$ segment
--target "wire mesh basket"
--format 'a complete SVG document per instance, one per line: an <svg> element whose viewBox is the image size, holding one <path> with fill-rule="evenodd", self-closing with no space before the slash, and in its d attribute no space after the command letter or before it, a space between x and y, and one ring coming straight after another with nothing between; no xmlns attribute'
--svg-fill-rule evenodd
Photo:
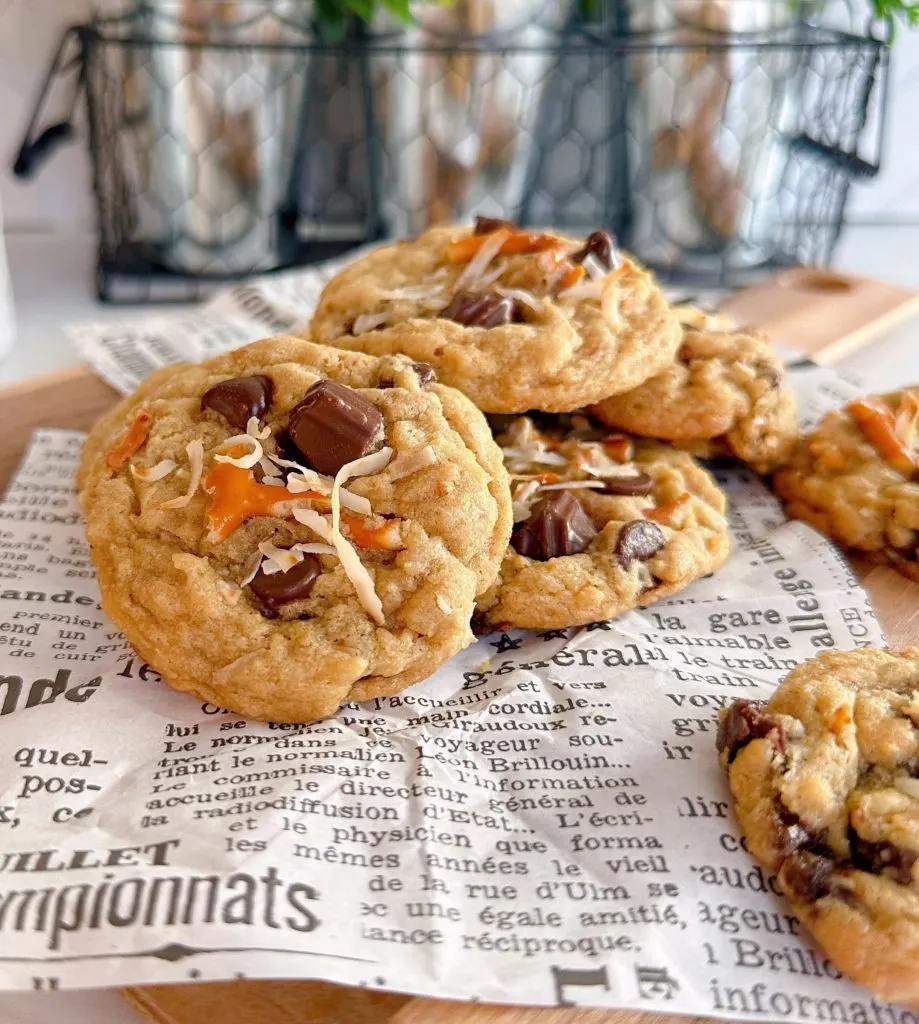
<svg viewBox="0 0 919 1024"><path fill-rule="evenodd" d="M64 38L17 160L16 172L28 176L58 140L71 136L70 118L39 131L52 86L69 68L84 89L99 231L98 292L103 300L131 302L196 298L218 281L324 259L378 239L416 233L432 223L486 213L579 235L604 226L658 271L712 285L729 284L753 268L829 262L842 228L850 182L878 173L889 59L885 33L852 34L793 19L745 32L696 24L639 29L610 19L585 22L563 3L523 0L488 6L494 20L483 26L471 1L451 9L435 6L411 29L388 26L352 33L346 44L326 45L297 14L297 0L273 1L248 18L235 11L231 20L190 24L147 3L145 14L76 26Z"/></svg>

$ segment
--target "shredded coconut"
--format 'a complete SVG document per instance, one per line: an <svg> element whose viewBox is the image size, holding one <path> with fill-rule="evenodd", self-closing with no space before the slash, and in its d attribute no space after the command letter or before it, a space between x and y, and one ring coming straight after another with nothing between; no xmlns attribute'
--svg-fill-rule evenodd
<svg viewBox="0 0 919 1024"><path fill-rule="evenodd" d="M583 280L559 292L558 299L562 301L602 300L604 284L602 280Z"/></svg>
<svg viewBox="0 0 919 1024"><path fill-rule="evenodd" d="M314 542L300 543L294 545L295 549L306 554L316 554L337 556L336 550L332 545Z"/></svg>
<svg viewBox="0 0 919 1024"><path fill-rule="evenodd" d="M419 284L406 286L380 292L381 297L385 299L406 300L410 301L430 299L442 296L442 285Z"/></svg>
<svg viewBox="0 0 919 1024"><path fill-rule="evenodd" d="M186 453L189 459L190 471L190 479L187 491L182 495L159 504L160 509L180 509L185 507L190 503L200 484L203 471L204 455L203 442L199 439L193 439L186 447Z"/></svg>
<svg viewBox="0 0 919 1024"><path fill-rule="evenodd" d="M259 421L257 417L253 416L248 419L246 430L247 435L255 438L260 441L268 438L271 434L270 427L266 426L261 430L259 426Z"/></svg>
<svg viewBox="0 0 919 1024"><path fill-rule="evenodd" d="M317 511L312 509L299 508L293 510L293 517L295 520L311 529L331 545L333 536L331 527L328 521Z"/></svg>
<svg viewBox="0 0 919 1024"><path fill-rule="evenodd" d="M298 494L310 491L326 494L331 494L331 483L325 478L311 470L293 473L288 477L286 485L288 491L293 494Z"/></svg>
<svg viewBox="0 0 919 1024"><path fill-rule="evenodd" d="M534 445L533 447L507 447L501 448L505 458L522 462L557 466L563 466L567 464L567 460L560 453L543 450Z"/></svg>
<svg viewBox="0 0 919 1024"><path fill-rule="evenodd" d="M259 440L249 433L235 435L227 439L220 445L221 450L235 446L246 444L251 446L251 451L244 455L236 457L222 454L215 454L215 462L227 463L243 469L251 469L260 462L264 454L262 446Z"/></svg>
<svg viewBox="0 0 919 1024"><path fill-rule="evenodd" d="M538 313L544 312L544 304L540 299L525 289L496 286L495 290L497 294L517 301Z"/></svg>
<svg viewBox="0 0 919 1024"><path fill-rule="evenodd" d="M339 493L342 506L358 514L368 516L372 515L372 509L370 501L365 497L354 493L342 487Z"/></svg>
<svg viewBox="0 0 919 1024"><path fill-rule="evenodd" d="M245 567L246 571L239 585L242 588L248 585L254 578L257 574L261 565L263 558L261 551L255 551L249 559Z"/></svg>
<svg viewBox="0 0 919 1024"><path fill-rule="evenodd" d="M389 466L389 477L391 481L396 481L413 474L428 466L437 463L437 455L431 444L402 453Z"/></svg>
<svg viewBox="0 0 919 1024"><path fill-rule="evenodd" d="M162 460L152 467L146 468L136 468L134 464L130 464L130 471L135 478L143 482L153 483L163 479L174 471L177 467L177 463L172 460L167 458Z"/></svg>
<svg viewBox="0 0 919 1024"><path fill-rule="evenodd" d="M506 269L507 263L507 259L498 259L493 268L484 274L474 283L477 290L481 290L487 288L500 278Z"/></svg>
<svg viewBox="0 0 919 1024"><path fill-rule="evenodd" d="M259 463L261 469L264 477L273 478L279 478L283 476L281 469L273 462L269 456L263 456Z"/></svg>
<svg viewBox="0 0 919 1024"><path fill-rule="evenodd" d="M337 551L344 570L354 586L360 601L365 610L378 625L384 625L385 619L382 604L375 591L372 578L366 568L361 562L354 548L341 533L341 515L340 492L344 483L356 476L366 476L380 472L389 462L393 455L393 448L385 447L377 452L345 464L336 474L331 493L332 521L332 543Z"/></svg>
<svg viewBox="0 0 919 1024"><path fill-rule="evenodd" d="M514 522L519 522L528 519L539 490L540 485L538 480L532 480L523 485L516 493L512 503Z"/></svg>
<svg viewBox="0 0 919 1024"><path fill-rule="evenodd" d="M591 443L582 443L577 449L575 460L580 468L592 476L603 479L630 475L631 471L621 463L613 459L604 451L600 445Z"/></svg>
<svg viewBox="0 0 919 1024"><path fill-rule="evenodd" d="M546 491L580 489L603 489L604 485L600 480L595 481L566 481L540 485L540 491Z"/></svg>
<svg viewBox="0 0 919 1024"><path fill-rule="evenodd" d="M489 236L467 265L455 284L455 291L457 292L476 283L485 273L491 263L499 253L505 242L510 236L510 232L506 229L500 229Z"/></svg>
<svg viewBox="0 0 919 1024"><path fill-rule="evenodd" d="M588 277L592 281L598 281L603 279L606 275L607 271L593 253L588 253L583 259L582 264Z"/></svg>
<svg viewBox="0 0 919 1024"><path fill-rule="evenodd" d="M386 324L389 319L389 312L377 312L375 313L362 313L356 317L352 326L351 331L352 335L357 336L370 332Z"/></svg>
<svg viewBox="0 0 919 1024"><path fill-rule="evenodd" d="M303 560L303 553L294 548L284 549L276 546L270 541L259 542L258 549L266 560L262 564L262 570L265 575L272 575L279 572L287 572Z"/></svg>
<svg viewBox="0 0 919 1024"><path fill-rule="evenodd" d="M375 591L372 578L351 544L341 532L341 492L343 483L356 476L367 476L382 471L392 458L393 450L388 447L342 466L335 478L331 494L332 518L331 524L314 509L295 509L293 515L296 520L311 529L332 546L356 592L361 605L378 625L384 625L385 619L382 604Z"/></svg>

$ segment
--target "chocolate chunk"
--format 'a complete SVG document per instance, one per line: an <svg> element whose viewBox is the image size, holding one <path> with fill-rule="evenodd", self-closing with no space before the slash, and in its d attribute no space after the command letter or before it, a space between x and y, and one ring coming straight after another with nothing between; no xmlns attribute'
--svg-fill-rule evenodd
<svg viewBox="0 0 919 1024"><path fill-rule="evenodd" d="M604 487L602 493L610 495L647 495L653 488L654 482L652 478L644 473L639 472L634 475L608 477L603 480Z"/></svg>
<svg viewBox="0 0 919 1024"><path fill-rule="evenodd" d="M248 586L263 609L273 618L282 606L308 597L315 582L322 570L319 560L314 555L306 554L302 561L286 572L278 572L267 576L260 568Z"/></svg>
<svg viewBox="0 0 919 1024"><path fill-rule="evenodd" d="M634 560L646 561L666 545L666 538L660 527L655 523L645 520L636 520L626 524L620 531L615 546L615 553L620 565L624 569L628 569Z"/></svg>
<svg viewBox="0 0 919 1024"><path fill-rule="evenodd" d="M510 542L517 552L525 557L540 561L562 556L577 554L584 551L596 535L597 530L580 501L567 491L556 491L537 505L528 520L514 531Z"/></svg>
<svg viewBox="0 0 919 1024"><path fill-rule="evenodd" d="M732 762L739 750L754 739L767 737L774 732L773 740L778 750L783 753L785 749L785 736L782 724L774 718L764 714L756 704L740 698L726 711L721 715L716 742L716 747L719 753L726 751L728 763Z"/></svg>
<svg viewBox="0 0 919 1024"><path fill-rule="evenodd" d="M425 387L437 381L437 374L435 368L429 364L424 362L413 362L412 367L415 372L421 386Z"/></svg>
<svg viewBox="0 0 919 1024"><path fill-rule="evenodd" d="M608 271L613 270L617 263L617 257L615 241L611 233L601 230L593 232L589 235L583 247L569 257L572 263L582 263L588 255L592 255L604 270Z"/></svg>
<svg viewBox="0 0 919 1024"><path fill-rule="evenodd" d="M309 465L320 473L332 476L345 464L379 449L383 445L384 419L376 407L356 391L339 383L327 379L318 381L310 387L305 396L291 411L288 430L293 443Z"/></svg>
<svg viewBox="0 0 919 1024"><path fill-rule="evenodd" d="M495 627L488 622L482 615L475 614L471 617L470 624L470 628L473 634L477 637L481 637L488 636L497 631Z"/></svg>
<svg viewBox="0 0 919 1024"><path fill-rule="evenodd" d="M489 234L501 229L506 229L512 231L516 231L519 227L509 220L498 218L494 218L483 216L476 216L475 223L474 234L477 235Z"/></svg>
<svg viewBox="0 0 919 1024"><path fill-rule="evenodd" d="M896 881L904 885L909 885L912 880L912 867L919 857L919 853L887 843L876 843L863 840L853 828L849 830L849 839L852 852L851 857L854 866L860 870L876 874L880 874L887 870L891 871Z"/></svg>
<svg viewBox="0 0 919 1024"><path fill-rule="evenodd" d="M831 859L805 851L801 851L785 858L779 873L779 881L793 896L810 903L831 893L833 889L831 878L837 867L836 863Z"/></svg>
<svg viewBox="0 0 919 1024"><path fill-rule="evenodd" d="M263 375L253 375L226 380L212 386L203 395L201 401L201 410L210 409L219 414L232 426L244 431L251 417L261 418L271 402L273 387L272 379Z"/></svg>
<svg viewBox="0 0 919 1024"><path fill-rule="evenodd" d="M491 328L522 321L516 300L502 296L462 291L457 293L448 305L439 313L439 317L452 320L465 326Z"/></svg>
<svg viewBox="0 0 919 1024"><path fill-rule="evenodd" d="M776 798L775 805L776 819L774 841L776 850L780 856L786 857L802 850L818 856L833 858L833 852L827 842L827 834L823 830L816 833L803 823L797 815L786 807L780 800ZM775 735L771 729L765 734L773 739L777 749L784 750L784 733L779 726L779 733ZM761 716L765 721L761 728L769 728L765 723L769 721L767 716Z"/></svg>
<svg viewBox="0 0 919 1024"><path fill-rule="evenodd" d="M274 436L277 447L277 456L288 461L301 462L303 457L295 445L288 430L280 430ZM289 471L285 468L284 473Z"/></svg>

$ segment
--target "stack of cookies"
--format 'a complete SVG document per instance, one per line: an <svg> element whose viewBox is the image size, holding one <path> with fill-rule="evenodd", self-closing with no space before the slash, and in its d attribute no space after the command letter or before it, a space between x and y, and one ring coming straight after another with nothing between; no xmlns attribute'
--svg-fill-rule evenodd
<svg viewBox="0 0 919 1024"><path fill-rule="evenodd" d="M331 715L344 702L392 694L429 676L478 632L512 628L558 629L606 619L671 595L723 565L729 550L724 495L694 455L731 455L766 473L787 454L795 438L794 407L777 357L765 340L691 308L671 308L652 276L599 231L582 242L480 217L473 228L439 228L360 258L327 283L306 338L271 338L196 366L171 367L154 376L95 428L85 449L79 489L106 609L141 654L174 686L251 717L300 722Z"/></svg>
<svg viewBox="0 0 919 1024"><path fill-rule="evenodd" d="M78 483L105 609L138 651L172 686L235 712L272 721L305 722L333 714L342 704L396 693L428 677L483 630L561 629L615 616L671 595L723 565L729 550L725 495L697 458L731 457L774 477L791 513L918 578L919 504L914 443L919 421L919 391L856 401L800 441L781 362L767 340L693 308L671 308L653 278L600 230L582 242L481 217L473 228L444 228L371 252L329 281L305 338L271 338L197 365L163 369L96 426L86 444ZM846 971L891 997L916 999L914 927L919 917L919 656L863 651L824 657L795 671L765 710L743 701L725 715L718 742L750 850L778 875L795 908Z"/></svg>

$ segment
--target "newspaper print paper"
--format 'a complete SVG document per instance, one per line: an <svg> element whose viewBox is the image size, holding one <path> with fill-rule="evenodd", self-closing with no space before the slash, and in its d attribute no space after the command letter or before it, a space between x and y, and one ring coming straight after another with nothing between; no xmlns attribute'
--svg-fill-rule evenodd
<svg viewBox="0 0 919 1024"><path fill-rule="evenodd" d="M910 1011L880 1006L867 991L846 981L802 935L769 877L743 851L713 747L717 710L737 696L766 698L790 667L824 650L882 643L882 633L867 599L836 550L804 525L785 523L776 501L743 469L719 473L732 502L733 554L725 569L667 602L588 628L484 637L426 682L397 697L346 707L335 719L305 728L253 723L165 688L101 613L71 485L82 436L73 432L39 431L0 509L0 986L10 989L82 987L247 977L308 977L457 999L666 1010L731 1018L914 1024ZM807 416L846 397L847 388L825 370L798 374Z"/></svg>

